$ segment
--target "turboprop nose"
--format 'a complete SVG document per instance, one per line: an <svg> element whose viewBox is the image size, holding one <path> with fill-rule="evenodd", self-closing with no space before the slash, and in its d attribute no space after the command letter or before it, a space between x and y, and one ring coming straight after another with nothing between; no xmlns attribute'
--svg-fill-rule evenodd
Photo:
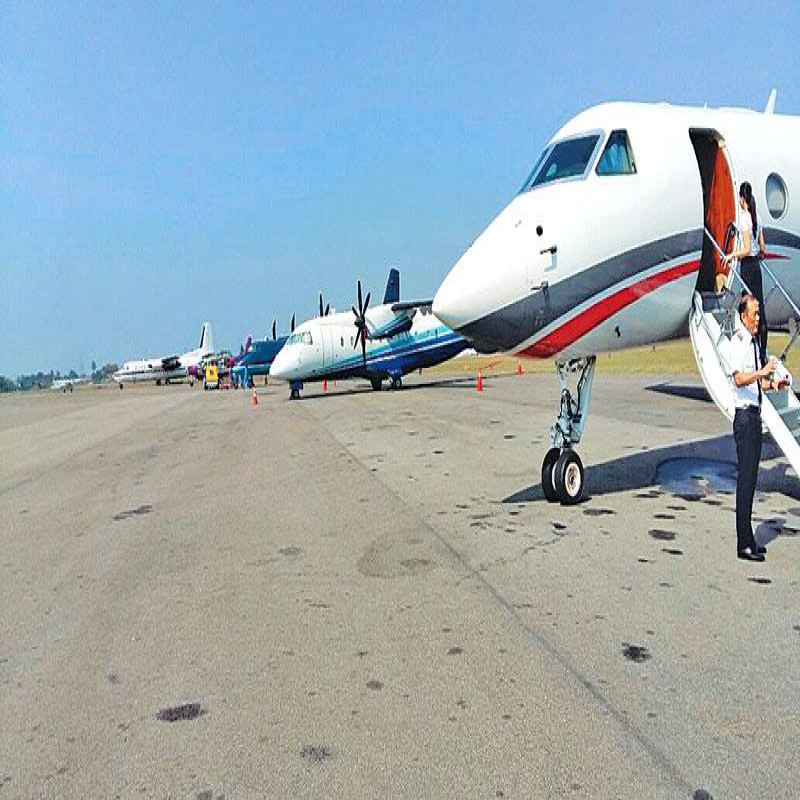
<svg viewBox="0 0 800 800"><path fill-rule="evenodd" d="M274 359L269 371L270 376L280 380L292 380L298 377L298 373L300 368L300 362L297 354L293 352L294 348L283 348Z"/></svg>

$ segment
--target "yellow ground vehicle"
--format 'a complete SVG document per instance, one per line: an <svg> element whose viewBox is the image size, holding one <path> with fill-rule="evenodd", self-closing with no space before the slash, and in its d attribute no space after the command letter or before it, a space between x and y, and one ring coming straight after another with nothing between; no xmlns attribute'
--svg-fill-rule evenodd
<svg viewBox="0 0 800 800"><path fill-rule="evenodd" d="M204 390L219 389L219 377L217 365L214 363L209 363L205 365L204 373L203 386Z"/></svg>

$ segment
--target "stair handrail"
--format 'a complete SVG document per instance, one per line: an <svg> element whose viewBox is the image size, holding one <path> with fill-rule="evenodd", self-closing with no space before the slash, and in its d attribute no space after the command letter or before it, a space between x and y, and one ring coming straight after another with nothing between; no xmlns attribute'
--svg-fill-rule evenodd
<svg viewBox="0 0 800 800"><path fill-rule="evenodd" d="M711 242L721 259L725 258L727 254L721 248L712 234L705 225L704 230L706 236ZM736 280L740 283L744 291L749 294L753 294L750 289L736 269L729 267L729 274L734 276ZM726 237L726 243L729 238L731 230L736 231L735 225L731 222L728 227L728 231Z"/></svg>
<svg viewBox="0 0 800 800"><path fill-rule="evenodd" d="M792 310L796 320L800 321L800 309L793 300L763 259L759 258L759 262L761 267L769 276L776 287L783 296Z"/></svg>

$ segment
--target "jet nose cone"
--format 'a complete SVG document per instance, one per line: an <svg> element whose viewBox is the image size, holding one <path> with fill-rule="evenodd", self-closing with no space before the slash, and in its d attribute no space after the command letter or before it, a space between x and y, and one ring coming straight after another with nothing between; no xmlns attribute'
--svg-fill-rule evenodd
<svg viewBox="0 0 800 800"><path fill-rule="evenodd" d="M483 291L485 281L482 277L480 259L472 252L468 251L453 267L435 294L432 308L434 315L452 329L458 331L482 316L485 310L486 297Z"/></svg>

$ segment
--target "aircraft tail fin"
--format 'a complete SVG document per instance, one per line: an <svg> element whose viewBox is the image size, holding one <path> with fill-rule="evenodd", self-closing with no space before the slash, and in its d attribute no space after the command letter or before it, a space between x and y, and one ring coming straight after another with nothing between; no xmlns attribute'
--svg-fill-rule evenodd
<svg viewBox="0 0 800 800"><path fill-rule="evenodd" d="M400 294L400 272L395 268L391 268L389 272L383 303L386 304L399 302Z"/></svg>
<svg viewBox="0 0 800 800"><path fill-rule="evenodd" d="M214 352L214 346L212 330L210 321L204 321L202 328L199 348L202 354L209 354Z"/></svg>
<svg viewBox="0 0 800 800"><path fill-rule="evenodd" d="M776 104L777 90L776 88L772 88L765 109L764 114L770 115L774 113L775 105Z"/></svg>

